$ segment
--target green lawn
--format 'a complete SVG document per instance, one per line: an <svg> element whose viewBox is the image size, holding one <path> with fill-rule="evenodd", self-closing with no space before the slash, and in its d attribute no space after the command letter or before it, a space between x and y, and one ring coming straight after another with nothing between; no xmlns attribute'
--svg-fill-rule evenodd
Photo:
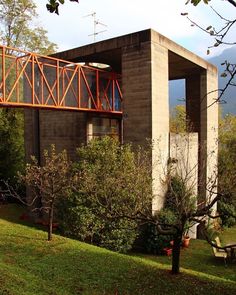
<svg viewBox="0 0 236 295"><path fill-rule="evenodd" d="M119 254L73 240L54 235L52 243L46 241L47 235L44 231L19 223L20 209L14 205L0 205L0 294L9 295L47 294L54 295L64 294L113 295L130 294L134 295L177 294L225 294L236 294L236 264L231 264L225 267L224 262L215 260L208 245L203 241L191 241L191 247L182 251L181 259L182 273L176 276L170 274L170 259L166 257L123 255ZM236 229L234 233L236 238Z"/></svg>

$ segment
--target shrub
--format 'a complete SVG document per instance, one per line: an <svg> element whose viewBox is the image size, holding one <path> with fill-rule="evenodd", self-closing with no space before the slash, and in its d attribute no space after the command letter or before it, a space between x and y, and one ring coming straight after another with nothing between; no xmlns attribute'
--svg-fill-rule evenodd
<svg viewBox="0 0 236 295"><path fill-rule="evenodd" d="M72 194L67 200L62 200L57 208L57 218L59 221L61 231L63 235L77 239L118 252L126 252L130 250L137 235L137 223L126 218L114 219L109 217L105 218L100 214L103 208L98 206L95 209L88 199L84 204L82 195L76 195Z"/></svg>
<svg viewBox="0 0 236 295"><path fill-rule="evenodd" d="M68 200L63 199L57 205L57 219L59 222L59 228L63 235L81 240L90 243L95 243L96 239L96 236L102 227L101 221L97 217L88 206L88 204L83 204L82 200L80 195L71 194L67 199Z"/></svg>
<svg viewBox="0 0 236 295"><path fill-rule="evenodd" d="M219 201L218 203L218 207L217 208L219 213L221 217L222 225L226 227L231 227L235 225L236 223L236 218L233 216L236 216L236 210L234 205L232 204L228 204L223 201Z"/></svg>
<svg viewBox="0 0 236 295"><path fill-rule="evenodd" d="M144 246L145 244L145 249L148 253L157 254L163 254L163 249L167 247L170 247L170 241L174 239L172 235L164 235L159 233L155 224L151 223L146 225L144 236L145 241ZM167 225L171 225L175 223L176 221L176 217L174 213L169 209L163 209L157 213L157 219L159 223Z"/></svg>
<svg viewBox="0 0 236 295"><path fill-rule="evenodd" d="M139 212L145 214L151 212L152 192L152 180L150 170L151 162L147 152L141 149L134 152L130 145L122 145L117 141L108 137L101 138L90 141L87 146L83 146L78 149L79 160L76 164L75 169L77 174L76 177L75 192L68 198L70 199L58 208L58 216L61 221L64 234L69 235L118 252L125 252L131 248L138 233L137 228L137 221L133 221Z"/></svg>

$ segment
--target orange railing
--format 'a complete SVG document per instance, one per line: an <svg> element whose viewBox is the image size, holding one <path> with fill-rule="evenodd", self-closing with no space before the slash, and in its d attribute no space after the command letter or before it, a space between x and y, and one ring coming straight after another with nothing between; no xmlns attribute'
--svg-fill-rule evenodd
<svg viewBox="0 0 236 295"><path fill-rule="evenodd" d="M121 76L115 73L66 61L54 58L7 47L0 45L0 107L25 107L44 108L63 109L83 111L103 112L122 114L122 105Z"/></svg>

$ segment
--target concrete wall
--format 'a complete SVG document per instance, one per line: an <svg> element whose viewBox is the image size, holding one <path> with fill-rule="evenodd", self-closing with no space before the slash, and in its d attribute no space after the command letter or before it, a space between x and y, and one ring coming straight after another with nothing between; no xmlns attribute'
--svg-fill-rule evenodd
<svg viewBox="0 0 236 295"><path fill-rule="evenodd" d="M31 155L36 155L41 160L43 153L44 149L48 149L51 144L55 144L58 152L59 151L66 149L71 160L76 159L76 148L86 141L87 115L84 113L63 111L45 110L32 110L27 109L25 112L25 141L26 157L26 161L29 161Z"/></svg>
<svg viewBox="0 0 236 295"><path fill-rule="evenodd" d="M198 133L176 134L170 133L170 149L169 147L170 155L170 159L175 163L173 168L174 170L173 172L178 174L192 193L195 198L196 196L196 204L197 206L198 186L198 150L199 152L198 145ZM189 236L192 238L196 238L197 230L197 225L192 226L189 231Z"/></svg>

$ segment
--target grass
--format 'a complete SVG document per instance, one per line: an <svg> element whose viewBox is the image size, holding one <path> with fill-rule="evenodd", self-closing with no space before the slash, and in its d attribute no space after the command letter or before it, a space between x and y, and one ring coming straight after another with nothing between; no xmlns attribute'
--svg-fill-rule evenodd
<svg viewBox="0 0 236 295"><path fill-rule="evenodd" d="M23 222L19 223L20 208L14 205L0 205L0 295L33 295L37 294L60 295L71 295L75 294L92 295L127 295L182 294L225 294L236 294L236 281L235 272L236 264L225 267L223 261L216 261L211 253L210 247L203 241L191 241L191 247L182 251L181 258L182 271L180 275L174 276L170 274L170 259L166 257L139 255L123 255L109 251L73 240L54 235L52 243L46 241L47 235L45 231L31 227Z"/></svg>

